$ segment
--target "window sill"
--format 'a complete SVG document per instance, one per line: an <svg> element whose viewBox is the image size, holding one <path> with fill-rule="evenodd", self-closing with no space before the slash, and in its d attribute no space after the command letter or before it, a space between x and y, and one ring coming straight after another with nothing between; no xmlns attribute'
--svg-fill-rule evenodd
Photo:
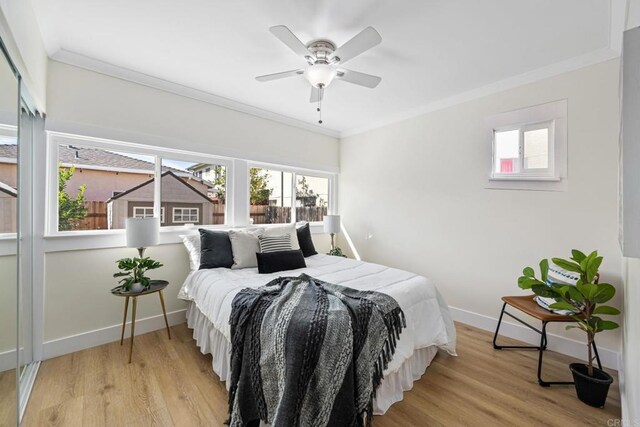
<svg viewBox="0 0 640 427"><path fill-rule="evenodd" d="M44 253L82 250L88 250L114 248L126 248L125 229L115 230L77 231L66 231L44 236ZM179 244L183 241L179 236L185 234L192 233L196 233L199 226L191 227L165 227L160 229L159 245ZM323 234L323 223L310 223L310 229L312 234ZM11 247L14 249L12 253L4 253L3 246L4 239L0 239L0 255L8 255L15 254L15 239L5 239L12 242ZM229 230L235 227L219 225L221 226L208 226L204 228L210 229ZM254 228L262 225L254 225L247 227L236 227L240 229L249 227ZM279 225L277 224L263 224L269 227ZM9 248L7 244L7 250L11 249Z"/></svg>
<svg viewBox="0 0 640 427"><path fill-rule="evenodd" d="M17 246L16 237L16 233L8 233L0 236L0 256L8 256L15 255Z"/></svg>
<svg viewBox="0 0 640 427"><path fill-rule="evenodd" d="M559 177L547 177L525 176L520 175L518 176L491 177L487 180L492 181L524 181L545 182L559 182L563 179Z"/></svg>

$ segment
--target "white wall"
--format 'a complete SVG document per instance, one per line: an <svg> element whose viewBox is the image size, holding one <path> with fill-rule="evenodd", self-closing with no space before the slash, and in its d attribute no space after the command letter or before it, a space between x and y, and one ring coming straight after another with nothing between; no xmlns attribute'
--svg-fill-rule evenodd
<svg viewBox="0 0 640 427"><path fill-rule="evenodd" d="M49 61L47 116L47 128L99 137L109 138L207 153L337 172L339 151L337 139L207 103L58 62Z"/></svg>
<svg viewBox="0 0 640 427"><path fill-rule="evenodd" d="M524 294L515 283L524 266L536 265L542 257L567 256L572 248L587 250L598 249L605 259L602 268L603 279L621 286L621 257L617 239L618 87L619 60L607 62L482 98L344 139L341 143L340 206L343 222L363 259L409 270L432 278L459 318L474 319L482 324L491 324L485 316L496 319L501 306L500 296ZM565 192L490 190L484 188L492 149L486 138L484 117L564 98L568 99L569 190ZM620 331L600 335L598 342L601 347L619 351ZM565 332L562 325L552 325L551 333L584 341L582 334ZM613 304L622 306L619 294ZM479 314L474 316L461 310Z"/></svg>
<svg viewBox="0 0 640 427"><path fill-rule="evenodd" d="M4 41L9 51L11 57L23 78L37 107L43 112L46 98L47 55L36 20L35 14L32 7L31 0L0 0L0 36Z"/></svg>
<svg viewBox="0 0 640 427"><path fill-rule="evenodd" d="M330 171L338 171L338 141L334 138L271 121L127 81L57 62L50 61L47 94L47 128L79 134L200 152ZM46 357L113 340L122 321L123 300L110 295L109 290L117 284L113 276L116 259L133 255L132 250L125 248L77 250L47 253L45 259L44 353ZM166 292L167 312L185 309L185 303L176 299L179 288L188 274L188 261L185 249L181 244L169 244L150 248L147 254L166 265L151 276L168 280L172 283ZM138 319L147 319L162 314L156 297L140 298ZM328 251L328 236L314 235L314 240L322 251ZM151 322L149 327L163 327L162 322Z"/></svg>
<svg viewBox="0 0 640 427"><path fill-rule="evenodd" d="M630 258L624 258L625 271L624 280L625 285L624 318L624 331L622 343L622 370L624 377L621 387L623 418L630 426L640 422L640 364L638 364L638 357L640 353L640 259ZM626 28L630 29L640 26L640 0L630 0Z"/></svg>

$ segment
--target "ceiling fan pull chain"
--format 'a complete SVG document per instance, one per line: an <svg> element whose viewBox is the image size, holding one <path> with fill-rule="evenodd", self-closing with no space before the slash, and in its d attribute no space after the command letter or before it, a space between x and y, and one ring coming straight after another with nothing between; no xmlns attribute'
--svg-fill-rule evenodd
<svg viewBox="0 0 640 427"><path fill-rule="evenodd" d="M321 85L319 85L319 93L317 110L319 114L319 118L318 123L321 124L323 123L322 118L322 107L323 93L324 87L321 83Z"/></svg>

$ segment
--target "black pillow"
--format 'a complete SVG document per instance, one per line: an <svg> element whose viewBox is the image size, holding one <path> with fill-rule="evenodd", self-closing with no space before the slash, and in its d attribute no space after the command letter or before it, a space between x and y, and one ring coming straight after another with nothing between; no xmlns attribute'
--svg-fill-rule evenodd
<svg viewBox="0 0 640 427"><path fill-rule="evenodd" d="M229 268L233 265L233 256L231 244L229 237L228 232L211 230L199 229L201 241L201 256L199 269L206 269L222 267Z"/></svg>
<svg viewBox="0 0 640 427"><path fill-rule="evenodd" d="M303 254L301 250L286 250L277 252L259 253L256 254L258 263L258 270L260 274L272 273L281 271L298 269L307 267L306 265Z"/></svg>
<svg viewBox="0 0 640 427"><path fill-rule="evenodd" d="M299 243L300 248L302 251L304 257L308 257L317 254L311 236L310 228L308 223L307 223L297 229L297 236Z"/></svg>

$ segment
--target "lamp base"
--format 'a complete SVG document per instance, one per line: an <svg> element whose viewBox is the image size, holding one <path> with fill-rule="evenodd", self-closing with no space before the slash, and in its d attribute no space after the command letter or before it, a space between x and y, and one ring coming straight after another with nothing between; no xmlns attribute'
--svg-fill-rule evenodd
<svg viewBox="0 0 640 427"><path fill-rule="evenodd" d="M144 253L146 248L142 247L138 247L140 248L137 248L139 254L139 258L143 258L144 257Z"/></svg>
<svg viewBox="0 0 640 427"><path fill-rule="evenodd" d="M334 239L335 237L335 233L330 233L331 241L331 249L332 251L335 250L335 243Z"/></svg>

